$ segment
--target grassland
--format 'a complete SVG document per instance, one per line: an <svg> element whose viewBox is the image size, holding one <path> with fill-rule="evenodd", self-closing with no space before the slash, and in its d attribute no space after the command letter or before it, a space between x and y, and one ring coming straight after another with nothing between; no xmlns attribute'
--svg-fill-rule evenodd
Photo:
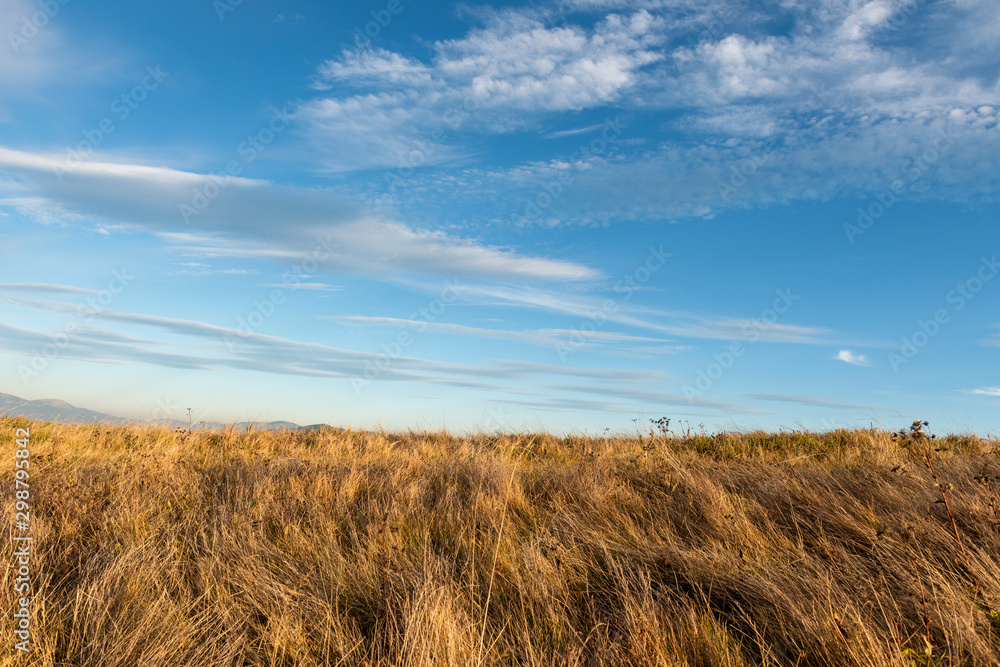
<svg viewBox="0 0 1000 667"><path fill-rule="evenodd" d="M433 432L180 432L166 428L65 425L1 418L2 527L14 535L14 429L30 426L33 557L32 650L26 657L12 650L13 568L4 569L1 664L102 666L375 665L652 665L997 665L1000 656L1000 442L968 436L929 438L920 429L901 437L879 430L777 433L655 434L564 438L543 434L457 436Z"/></svg>

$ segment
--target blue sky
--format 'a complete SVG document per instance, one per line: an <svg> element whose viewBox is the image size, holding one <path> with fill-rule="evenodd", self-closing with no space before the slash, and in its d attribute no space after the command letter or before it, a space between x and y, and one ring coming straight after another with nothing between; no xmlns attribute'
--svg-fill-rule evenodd
<svg viewBox="0 0 1000 667"><path fill-rule="evenodd" d="M619 430L662 415L708 428L898 426L923 417L939 430L994 432L1000 427L1000 238L999 227L1000 4L987 0L717 2L685 0L562 0L488 4L398 0L356 3L197 1L153 3L0 0L0 391L28 398L53 398L130 417L229 420L251 418L397 428Z"/></svg>

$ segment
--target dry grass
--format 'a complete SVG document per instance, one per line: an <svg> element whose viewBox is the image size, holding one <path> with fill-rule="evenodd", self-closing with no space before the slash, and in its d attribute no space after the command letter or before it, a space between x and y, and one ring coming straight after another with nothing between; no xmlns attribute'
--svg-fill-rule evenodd
<svg viewBox="0 0 1000 667"><path fill-rule="evenodd" d="M179 433L168 429L60 425L31 422L31 480L34 546L31 656L15 656L10 625L14 570L4 570L1 665L172 665L652 665L995 665L1000 663L1000 449L996 440L961 437L903 442L882 431L719 434L715 436L568 438L539 434L458 437L442 433L378 433L325 430L302 433ZM13 437L26 420L0 418L3 526L14 533ZM946 506L922 455L927 450L947 495Z"/></svg>

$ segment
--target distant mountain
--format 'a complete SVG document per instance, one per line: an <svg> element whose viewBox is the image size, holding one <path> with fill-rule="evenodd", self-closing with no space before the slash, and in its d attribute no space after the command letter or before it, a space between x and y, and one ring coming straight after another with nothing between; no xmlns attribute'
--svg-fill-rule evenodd
<svg viewBox="0 0 1000 667"><path fill-rule="evenodd" d="M0 393L0 414L6 414L12 416L20 416L36 420L70 423L70 422L123 424L129 421L112 415L76 407L60 400L51 399L37 400L27 400L10 394Z"/></svg>
<svg viewBox="0 0 1000 667"><path fill-rule="evenodd" d="M19 416L34 420L70 423L129 424L142 420L128 419L78 407L57 399L27 400L10 394L0 393L0 415ZM317 424L304 427L288 421L275 421L271 422L254 422L254 428L269 430L310 430L324 427L326 424ZM213 429L222 428L224 424L216 422L198 423L194 425L194 429L203 428ZM167 420L172 427L188 427L188 422L180 420ZM240 422L235 425L236 430L246 429L248 422ZM162 423L163 419L155 422Z"/></svg>

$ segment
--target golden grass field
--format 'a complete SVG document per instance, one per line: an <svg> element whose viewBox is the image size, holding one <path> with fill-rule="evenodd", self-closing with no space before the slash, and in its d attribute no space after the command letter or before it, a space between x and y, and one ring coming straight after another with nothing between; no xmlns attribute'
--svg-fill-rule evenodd
<svg viewBox="0 0 1000 667"><path fill-rule="evenodd" d="M52 424L2 417L2 520L6 534L15 535L14 430L30 427L32 570L31 653L13 651L14 568L4 569L1 664L54 666L429 665L645 666L718 665L998 665L1000 653L1000 441L969 436L927 437L922 429L901 438L883 430L564 437L545 434L467 435L320 430L305 432L183 432L168 428Z"/></svg>

